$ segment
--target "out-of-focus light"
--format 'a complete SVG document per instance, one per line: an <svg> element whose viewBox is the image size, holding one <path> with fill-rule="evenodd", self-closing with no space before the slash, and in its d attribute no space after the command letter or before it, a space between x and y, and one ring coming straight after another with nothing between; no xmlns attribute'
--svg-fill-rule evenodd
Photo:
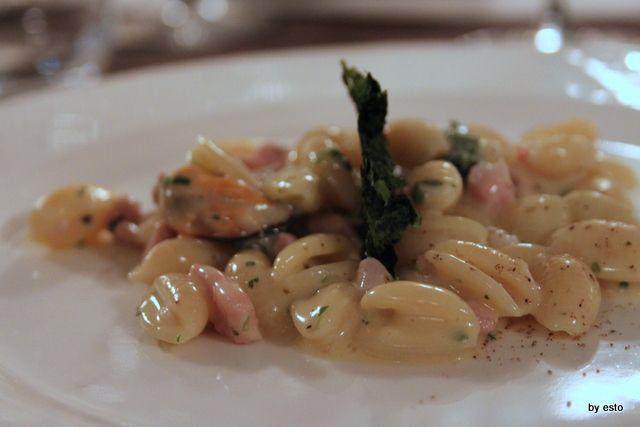
<svg viewBox="0 0 640 427"><path fill-rule="evenodd" d="M207 21L212 22L218 21L226 15L229 9L229 5L227 0L200 0L196 7L196 11L201 18Z"/></svg>
<svg viewBox="0 0 640 427"><path fill-rule="evenodd" d="M189 17L189 9L187 5L183 2L178 0L169 0L165 1L161 9L161 18L163 23L168 26L173 28L177 28L185 24Z"/></svg>
<svg viewBox="0 0 640 427"><path fill-rule="evenodd" d="M557 53L562 47L563 43L563 39L562 32L558 28L550 27L540 29L536 32L534 40L535 46L538 51L542 53L548 54Z"/></svg>
<svg viewBox="0 0 640 427"><path fill-rule="evenodd" d="M632 71L640 71L640 51L632 51L628 53L627 53L624 61L627 68Z"/></svg>

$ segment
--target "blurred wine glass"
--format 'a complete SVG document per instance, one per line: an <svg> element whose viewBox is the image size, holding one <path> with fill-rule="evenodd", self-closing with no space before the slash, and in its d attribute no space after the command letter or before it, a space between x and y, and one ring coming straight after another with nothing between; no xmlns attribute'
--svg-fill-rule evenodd
<svg viewBox="0 0 640 427"><path fill-rule="evenodd" d="M0 0L0 97L49 84L77 85L98 76L107 58L110 39L111 18L107 0Z"/></svg>

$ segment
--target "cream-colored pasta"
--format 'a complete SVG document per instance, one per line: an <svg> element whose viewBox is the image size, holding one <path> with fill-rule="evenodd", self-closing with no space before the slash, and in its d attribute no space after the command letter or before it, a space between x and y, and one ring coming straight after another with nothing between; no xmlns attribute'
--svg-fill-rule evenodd
<svg viewBox="0 0 640 427"><path fill-rule="evenodd" d="M577 183L572 188L576 190L586 190L597 191L604 194L626 203L627 199L624 191L624 187L620 186L617 181L616 181L610 177L596 174L589 174Z"/></svg>
<svg viewBox="0 0 640 427"><path fill-rule="evenodd" d="M80 184L61 188L39 199L29 217L30 233L32 238L53 248L60 249L70 248L74 246L94 243L97 239L100 232L107 227L114 203L114 196L112 192L97 186Z"/></svg>
<svg viewBox="0 0 640 427"><path fill-rule="evenodd" d="M317 175L311 171L308 167L296 165L288 165L277 171L267 178L263 186L263 190L265 194L270 200L284 202L292 206L295 213L307 213L317 211L322 204L322 196L320 192L320 181Z"/></svg>
<svg viewBox="0 0 640 427"><path fill-rule="evenodd" d="M305 133L301 139L301 141L309 139L316 139L319 137L332 141L337 147L346 157L354 168L360 168L362 163L361 148L358 132L354 129L345 129L335 126L327 126L314 129Z"/></svg>
<svg viewBox="0 0 640 427"><path fill-rule="evenodd" d="M345 237L339 235L318 233L306 236L285 247L277 256L274 262L272 275L275 281L280 281L286 277L315 265L349 259L357 259L358 252L352 241Z"/></svg>
<svg viewBox="0 0 640 427"><path fill-rule="evenodd" d="M517 236L509 233L505 230L501 228L493 226L488 226L487 229L488 232L487 245L491 247L496 249L500 249L504 247L519 243L519 240Z"/></svg>
<svg viewBox="0 0 640 427"><path fill-rule="evenodd" d="M187 159L190 163L195 164L202 167L216 175L223 175L238 179L256 188L259 186L259 183L242 161L229 155L212 141L200 136L199 136L196 144L188 154Z"/></svg>
<svg viewBox="0 0 640 427"><path fill-rule="evenodd" d="M361 322L358 292L351 283L342 282L333 284L321 289L310 298L294 302L291 307L291 315L294 325L301 336L306 339L330 342L351 336Z"/></svg>
<svg viewBox="0 0 640 427"><path fill-rule="evenodd" d="M597 131L592 123L577 119L557 124L536 128L523 135L521 144L529 151L525 161L529 168L541 175L551 177L561 177L577 173L593 165L596 159L595 141L597 137Z"/></svg>
<svg viewBox="0 0 640 427"><path fill-rule="evenodd" d="M210 265L220 269L229 257L229 250L220 244L205 240L179 236L179 237L162 241L153 247L145 256L139 265L134 268L129 274L129 279L134 282L152 283L159 275L171 273L188 273L190 268L194 264Z"/></svg>
<svg viewBox="0 0 640 427"><path fill-rule="evenodd" d="M401 265L409 264L415 261L417 257L433 247L439 242L451 239L461 240L479 243L486 244L488 233L486 229L482 224L467 218L458 216L444 215L433 212L427 212L422 214L421 224L416 227L410 227L405 230L400 240L396 246L396 252Z"/></svg>
<svg viewBox="0 0 640 427"><path fill-rule="evenodd" d="M531 313L540 304L541 296L540 287L533 279L527 265L523 260L511 257L494 249L475 243L451 240L439 243L433 250L427 252L426 258L434 267L438 275L444 279L448 285L466 300L476 300L482 302L495 310L500 316L520 316Z"/></svg>
<svg viewBox="0 0 640 427"><path fill-rule="evenodd" d="M593 219L578 222L565 227L554 232L550 239L549 252L556 254L570 254L588 265L599 279L631 282L640 280L640 227L620 222Z"/></svg>
<svg viewBox="0 0 640 427"><path fill-rule="evenodd" d="M597 157L596 162L592 169L594 175L608 178L617 184L616 185L626 190L634 188L637 184L637 179L634 171L627 166L613 159L608 158L601 153Z"/></svg>
<svg viewBox="0 0 640 427"><path fill-rule="evenodd" d="M551 331L563 331L573 336L580 335L588 331L593 324L598 313L601 300L600 285L588 267L578 260L568 255L556 255L548 258L546 265L541 274L537 277L542 287L542 303L533 314L537 321Z"/></svg>
<svg viewBox="0 0 640 427"><path fill-rule="evenodd" d="M569 209L572 222L590 219L601 219L619 221L630 223L635 222L631 205L599 192L587 190L576 190L567 194L564 199Z"/></svg>
<svg viewBox="0 0 640 427"><path fill-rule="evenodd" d="M460 199L463 189L463 181L461 176L456 167L449 161L433 160L425 163L411 170L407 177L407 181L411 188L413 199L419 210L423 211L427 210L444 211L454 206Z"/></svg>
<svg viewBox="0 0 640 427"><path fill-rule="evenodd" d="M469 134L470 134L479 138L480 157L481 156L483 160L490 162L496 162L502 159L509 153L510 149L508 140L501 134L494 129L478 124L470 124L467 126Z"/></svg>
<svg viewBox="0 0 640 427"><path fill-rule="evenodd" d="M548 259L547 248L541 245L529 243L517 243L500 248L500 251L514 258L519 258L523 260L527 263L529 270L534 278L535 279L537 275L545 265Z"/></svg>
<svg viewBox="0 0 640 427"><path fill-rule="evenodd" d="M297 145L297 160L298 164L306 166L316 174L320 181L320 191L326 202L331 206L335 206L350 211L356 211L359 207L359 191L352 172L353 167L334 141L322 136L315 136L301 139Z"/></svg>
<svg viewBox="0 0 640 427"><path fill-rule="evenodd" d="M402 166L409 167L414 167L436 158L446 153L449 149L450 145L443 131L439 127L416 118L407 118L394 121L389 124L387 128L386 133L389 145L389 152L394 161Z"/></svg>
<svg viewBox="0 0 640 427"><path fill-rule="evenodd" d="M508 229L519 237L523 241L533 243L545 243L549 235L554 231L570 223L570 214L566 203L560 196L552 195L533 195L524 197L518 200L517 204L509 211L505 221Z"/></svg>
<svg viewBox="0 0 640 427"><path fill-rule="evenodd" d="M225 275L239 284L251 299L255 309L261 333L268 338L279 340L287 340L295 337L295 331L291 323L288 311L291 300L278 289L274 288L271 277L272 262L262 251L251 249L240 251L229 260L225 270Z"/></svg>
<svg viewBox="0 0 640 427"><path fill-rule="evenodd" d="M208 321L210 313L209 300L205 289L199 287L184 274L169 274L160 276L154 281L148 293L140 304L136 313L145 332L162 341L175 344L182 344L199 335L204 329Z"/></svg>
<svg viewBox="0 0 640 427"><path fill-rule="evenodd" d="M395 281L378 286L367 292L362 298L360 303L363 310L363 325L360 327L356 341L361 348L378 356L394 359L419 355L458 352L475 346L479 333L478 321L472 310L461 298L451 291L427 284L405 281Z"/></svg>

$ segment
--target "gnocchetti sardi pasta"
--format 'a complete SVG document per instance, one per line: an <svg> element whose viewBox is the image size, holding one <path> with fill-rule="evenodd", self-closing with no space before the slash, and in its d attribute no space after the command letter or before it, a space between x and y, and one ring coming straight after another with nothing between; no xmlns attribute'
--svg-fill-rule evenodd
<svg viewBox="0 0 640 427"><path fill-rule="evenodd" d="M407 360L422 356L474 351L482 340L501 326L500 319L529 316L549 331L574 337L587 333L595 324L603 297L601 282L640 283L640 227L627 193L635 184L634 172L599 151L596 123L578 118L536 127L512 141L489 126L453 122L444 127L419 116L386 122L387 97L374 78L344 65L343 78L358 113L358 128L318 127L303 134L291 148L261 139L221 140L199 137L182 165L158 178L153 187L153 208L145 210L127 195L90 184L74 184L56 190L38 200L29 217L31 238L56 250L101 245L127 245L140 249L140 262L129 274L129 280L149 288L135 312L144 331L160 341L181 345L206 332L208 326L235 344L247 344L261 339L320 348L327 354L347 351L381 359Z"/></svg>

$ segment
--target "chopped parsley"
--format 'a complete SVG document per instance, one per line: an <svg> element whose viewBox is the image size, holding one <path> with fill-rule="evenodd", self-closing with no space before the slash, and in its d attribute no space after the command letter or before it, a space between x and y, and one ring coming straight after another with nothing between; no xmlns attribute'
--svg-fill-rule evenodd
<svg viewBox="0 0 640 427"><path fill-rule="evenodd" d="M83 186L78 189L77 194L78 197L83 197L85 195L86 191L86 186Z"/></svg>
<svg viewBox="0 0 640 427"><path fill-rule="evenodd" d="M136 317L137 317L141 316L142 312L139 306L136 310Z"/></svg>
<svg viewBox="0 0 640 427"><path fill-rule="evenodd" d="M601 268L599 264L597 262L593 262L591 265L591 269L594 273L598 274L597 273L601 272Z"/></svg>
<svg viewBox="0 0 640 427"><path fill-rule="evenodd" d="M214 220L219 220L221 219L221 215L218 213L213 213L211 217Z"/></svg>
<svg viewBox="0 0 640 427"><path fill-rule="evenodd" d="M91 214L86 214L87 215L83 215L81 218L82 223L86 224L87 225L92 223L93 218Z"/></svg>
<svg viewBox="0 0 640 427"><path fill-rule="evenodd" d="M318 316L320 316L330 307L328 306L324 306L320 307L320 308L318 312Z"/></svg>
<svg viewBox="0 0 640 427"><path fill-rule="evenodd" d="M250 260L245 262L245 266L249 267L257 265L256 264L256 262L252 260Z"/></svg>
<svg viewBox="0 0 640 427"><path fill-rule="evenodd" d="M166 177L163 179L163 183L165 186L172 185L181 185L186 186L190 185L191 181L192 180L188 177L183 175L177 175L173 177Z"/></svg>
<svg viewBox="0 0 640 427"><path fill-rule="evenodd" d="M232 334L233 332L234 336L238 336L240 335L239 332L234 329L232 329Z"/></svg>
<svg viewBox="0 0 640 427"><path fill-rule="evenodd" d="M462 342L468 340L469 338L468 334L462 331L458 332L457 332L454 337L457 342Z"/></svg>
<svg viewBox="0 0 640 427"><path fill-rule="evenodd" d="M490 340L495 340L497 339L496 336L491 333L488 333L487 336Z"/></svg>
<svg viewBox="0 0 640 427"><path fill-rule="evenodd" d="M628 288L629 286L629 282L625 281L623 281L619 283L620 288Z"/></svg>
<svg viewBox="0 0 640 427"><path fill-rule="evenodd" d="M251 279L247 282L247 286L250 288L253 288L259 281L259 277L255 277Z"/></svg>
<svg viewBox="0 0 640 427"><path fill-rule="evenodd" d="M458 170L463 177L467 175L471 167L480 160L480 156L479 139L468 133L468 128L456 121L452 121L449 126L446 132L447 138L451 144L450 150L443 158L455 165Z"/></svg>
<svg viewBox="0 0 640 427"><path fill-rule="evenodd" d="M394 246L400 239L404 231L408 226L419 222L419 216L412 205L409 197L400 191L405 185L405 181L394 173L395 165L388 152L386 139L383 132L387 113L387 93L381 89L380 85L370 73L365 74L342 61L342 79L357 110L358 116L358 131L361 143L363 161L361 171L362 182L361 193L362 203L361 216L363 225L359 231L363 242L363 256L376 258L393 274L397 260Z"/></svg>
<svg viewBox="0 0 640 427"><path fill-rule="evenodd" d="M420 181L414 184L411 191L411 198L416 204L420 204L424 202L425 198L425 193L429 187L438 187L443 185L442 181L434 179L428 179L426 180Z"/></svg>
<svg viewBox="0 0 640 427"><path fill-rule="evenodd" d="M181 339L181 335L179 333L176 337L176 343L179 343Z"/></svg>

